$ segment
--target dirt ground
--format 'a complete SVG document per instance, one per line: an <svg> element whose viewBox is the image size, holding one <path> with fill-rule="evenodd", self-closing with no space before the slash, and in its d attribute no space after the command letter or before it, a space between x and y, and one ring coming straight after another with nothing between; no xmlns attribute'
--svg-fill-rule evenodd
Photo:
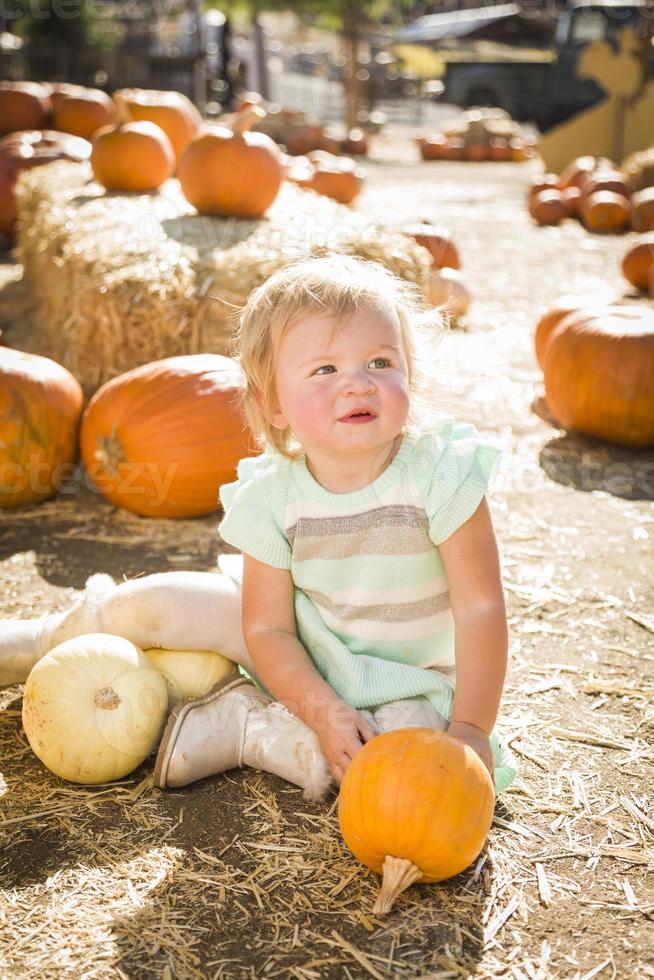
<svg viewBox="0 0 654 980"><path fill-rule="evenodd" d="M45 770L31 752L20 723L21 686L5 690L0 715L1 799L3 976L300 978L497 977L587 979L654 977L654 811L652 800L654 633L654 451L631 452L563 432L549 419L533 351L533 329L539 313L561 293L626 293L618 265L630 236L593 237L572 222L549 230L532 226L522 201L534 164L419 164L409 143L378 145L359 210L393 223L431 218L449 228L461 252L464 272L475 300L464 329L452 330L442 342L434 398L444 409L473 423L505 448L490 496L501 553L511 629L511 664L500 725L519 762L518 780L500 799L486 851L469 871L441 885L413 885L385 918L371 914L378 879L349 855L338 833L336 794L325 804L306 804L299 790L267 774L238 770L178 791L162 792L151 787L151 759L117 786L73 787ZM0 518L0 616L31 616L64 607L94 571L108 572L118 579L173 568L214 569L218 549L214 519L155 523L120 512L86 489ZM6 340L20 329L4 306ZM5 281L20 271L4 265Z"/></svg>

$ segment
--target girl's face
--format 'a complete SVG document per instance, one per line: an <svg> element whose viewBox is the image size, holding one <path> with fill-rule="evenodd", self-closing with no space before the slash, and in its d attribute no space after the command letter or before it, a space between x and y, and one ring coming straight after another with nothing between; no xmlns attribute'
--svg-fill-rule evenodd
<svg viewBox="0 0 654 980"><path fill-rule="evenodd" d="M370 458L393 442L404 426L409 408L408 367L399 326L377 311L362 307L353 312L334 334L332 317L324 314L308 314L295 322L285 332L279 346L275 381L277 402L270 422L279 429L291 428L309 458L326 462L344 456ZM354 413L366 413L357 418Z"/></svg>

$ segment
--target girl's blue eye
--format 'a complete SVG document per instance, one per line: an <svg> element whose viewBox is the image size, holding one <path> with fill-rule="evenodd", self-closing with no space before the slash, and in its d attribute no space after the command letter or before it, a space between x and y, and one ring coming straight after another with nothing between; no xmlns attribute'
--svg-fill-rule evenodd
<svg viewBox="0 0 654 980"><path fill-rule="evenodd" d="M332 370L333 370L333 366L331 365L324 365L315 371L316 374L320 374L324 369L324 368L328 368Z"/></svg>

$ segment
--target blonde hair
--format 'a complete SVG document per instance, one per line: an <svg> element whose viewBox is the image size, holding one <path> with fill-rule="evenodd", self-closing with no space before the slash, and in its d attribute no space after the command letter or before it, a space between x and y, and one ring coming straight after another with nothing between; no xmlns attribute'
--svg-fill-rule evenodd
<svg viewBox="0 0 654 980"><path fill-rule="evenodd" d="M405 429L416 428L433 406L433 379L425 369L433 349L443 333L444 319L437 309L427 308L419 287L396 276L381 264L342 254L333 254L296 261L280 269L253 291L241 313L234 336L232 353L239 361L245 377L245 386L240 399L242 409L259 448L275 450L287 458L296 460L304 451L290 429L280 430L270 424L269 418L275 399L275 374L279 347L285 330L303 314L318 313L332 316L336 332L349 315L362 307L377 311L399 326L408 367L410 408Z"/></svg>

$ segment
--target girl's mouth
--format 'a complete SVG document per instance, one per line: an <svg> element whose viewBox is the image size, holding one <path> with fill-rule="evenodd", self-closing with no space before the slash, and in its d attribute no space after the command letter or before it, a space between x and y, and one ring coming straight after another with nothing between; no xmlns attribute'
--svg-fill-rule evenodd
<svg viewBox="0 0 654 980"><path fill-rule="evenodd" d="M364 410L360 412L355 412L343 417L338 421L351 424L363 424L368 423L376 419L376 416L369 412Z"/></svg>

